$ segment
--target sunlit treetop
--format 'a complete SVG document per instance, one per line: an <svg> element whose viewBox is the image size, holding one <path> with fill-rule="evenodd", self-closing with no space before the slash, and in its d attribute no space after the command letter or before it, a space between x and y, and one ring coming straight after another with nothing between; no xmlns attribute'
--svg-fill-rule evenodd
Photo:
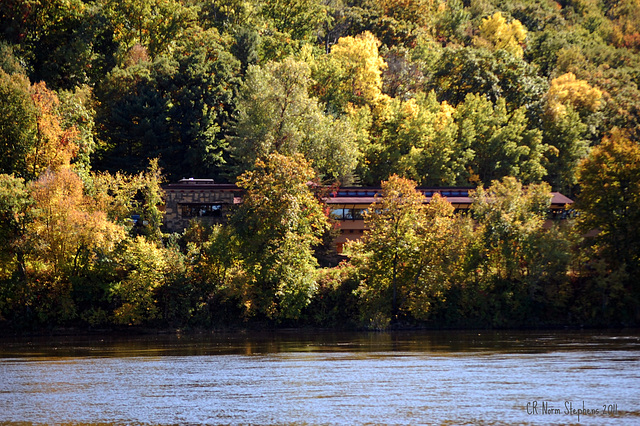
<svg viewBox="0 0 640 426"><path fill-rule="evenodd" d="M496 50L502 49L509 52L518 57L523 57L523 50L522 46L527 36L527 31L520 21L514 19L509 24L499 11L490 17L483 19L479 29L481 38L476 39L476 43L482 45L488 42L490 47Z"/></svg>

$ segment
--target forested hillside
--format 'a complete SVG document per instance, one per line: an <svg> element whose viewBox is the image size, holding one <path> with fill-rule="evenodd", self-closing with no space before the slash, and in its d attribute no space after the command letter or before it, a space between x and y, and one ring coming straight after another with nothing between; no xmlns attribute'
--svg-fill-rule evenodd
<svg viewBox="0 0 640 426"><path fill-rule="evenodd" d="M640 323L640 38L640 0L470 0L210 0L2 0L0 8L0 325L19 330L64 325L90 326L143 325L180 327L261 324L384 327L388 324L450 326L635 325ZM245 201L223 226L208 227L194 222L182 235L162 233L162 183L190 176L237 184L246 190ZM335 267L328 259L335 228L309 182L327 185L383 185L380 206L365 215L371 232L348 248L349 259ZM444 198L425 206L415 186L475 186L471 215L457 215ZM577 200L577 217L547 230L543 225L552 189Z"/></svg>

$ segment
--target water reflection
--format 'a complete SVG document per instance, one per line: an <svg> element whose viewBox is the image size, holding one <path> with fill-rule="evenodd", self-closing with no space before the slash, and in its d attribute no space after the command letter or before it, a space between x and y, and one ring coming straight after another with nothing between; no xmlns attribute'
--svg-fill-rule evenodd
<svg viewBox="0 0 640 426"><path fill-rule="evenodd" d="M540 353L561 350L609 349L613 350L638 349L640 344L640 332L636 330L624 331L573 331L569 332L503 331L439 331L366 333L301 331L288 331L242 332L233 333L165 334L149 335L96 337L92 336L70 336L15 338L0 339L0 358L87 357L93 356L106 357L154 356L180 355L184 356L237 354L252 355L287 352L428 352L450 354L475 352Z"/></svg>
<svg viewBox="0 0 640 426"><path fill-rule="evenodd" d="M145 424L617 424L636 424L640 419L640 335L637 331L615 332L421 332L379 333L288 332L220 333L93 338L89 337L2 339L0 350L0 425L27 422L54 424L64 423ZM599 415L566 413L565 405L601 410ZM615 405L617 411L605 414L602 408Z"/></svg>

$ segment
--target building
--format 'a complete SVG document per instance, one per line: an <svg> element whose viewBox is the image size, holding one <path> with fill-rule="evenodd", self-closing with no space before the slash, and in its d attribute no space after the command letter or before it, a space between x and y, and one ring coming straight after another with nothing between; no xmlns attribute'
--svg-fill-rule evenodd
<svg viewBox="0 0 640 426"><path fill-rule="evenodd" d="M380 192L381 188L367 188L352 187L348 188L340 188L324 200L330 208L330 214L333 219L339 222L341 232L336 241L337 250L340 253L345 242L349 240L359 239L363 234L365 229L363 213L375 200L376 194ZM456 211L464 211L470 208L472 202L468 192L476 188L442 187L440 188L416 188L425 196L426 202L430 201L434 194L438 193L454 206ZM558 192L553 192L549 215L548 225L554 220L566 219L570 213L570 207L574 201Z"/></svg>
<svg viewBox="0 0 640 426"><path fill-rule="evenodd" d="M196 218L210 224L223 222L235 204L240 202L241 189L234 184L215 184L212 179L182 179L178 183L170 184L164 187L165 195L165 216L164 227L171 232L181 232L187 227L190 221Z"/></svg>
<svg viewBox="0 0 640 426"><path fill-rule="evenodd" d="M211 179L182 179L178 183L170 184L165 187L165 228L172 232L180 232L186 228L191 220L198 219L206 223L223 223L233 207L241 202L242 190L233 184L217 184ZM336 249L340 254L345 241L358 239L363 235L365 228L363 213L374 201L381 188L361 187L343 187L329 193L324 199L329 209L331 218L337 221L341 232L336 241ZM418 188L428 203L436 192L447 199L457 211L469 210L472 201L469 195L470 188L450 187L452 188ZM572 200L560 193L553 191L549 217L549 221L567 218L571 211Z"/></svg>

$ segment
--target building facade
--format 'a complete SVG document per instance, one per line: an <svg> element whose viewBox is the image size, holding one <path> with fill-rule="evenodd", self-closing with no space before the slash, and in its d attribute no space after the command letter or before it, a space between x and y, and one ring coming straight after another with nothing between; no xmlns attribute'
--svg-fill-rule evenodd
<svg viewBox="0 0 640 426"><path fill-rule="evenodd" d="M165 186L165 228L171 232L182 232L188 225L190 221L196 219L208 224L223 223L235 205L241 203L242 190L233 184L215 184L211 179L183 179L179 182ZM329 210L331 218L337 222L340 232L335 242L338 253L342 253L342 247L347 241L358 239L363 235L365 228L363 213L375 201L376 195L381 192L381 188L361 187L344 187L331 192L323 198ZM448 200L458 212L470 209L472 201L469 195L470 188L451 187L453 188L417 188L425 197L427 203L436 193ZM567 218L571 211L572 200L560 193L553 191L548 223Z"/></svg>
<svg viewBox="0 0 640 426"><path fill-rule="evenodd" d="M216 184L210 179L182 179L178 183L170 184L164 187L165 195L165 216L164 227L171 232L181 232L188 227L190 220L197 219L208 224L222 223L230 212L234 205L240 202L240 188L233 184Z"/></svg>

